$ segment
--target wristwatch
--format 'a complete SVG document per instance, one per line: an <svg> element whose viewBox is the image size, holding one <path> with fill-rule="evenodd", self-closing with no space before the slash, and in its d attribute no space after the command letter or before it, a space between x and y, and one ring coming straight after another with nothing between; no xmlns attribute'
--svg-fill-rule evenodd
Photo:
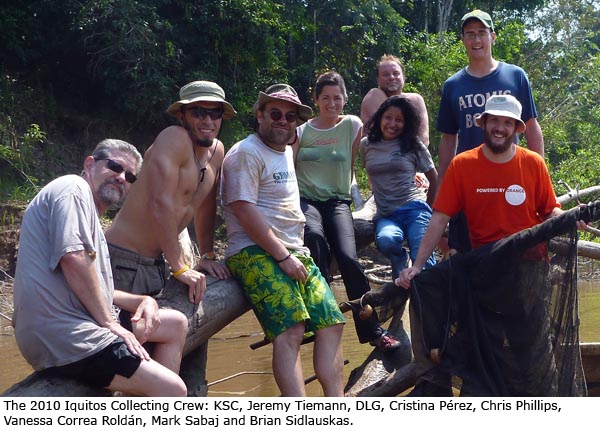
<svg viewBox="0 0 600 431"><path fill-rule="evenodd" d="M217 259L216 254L212 251L208 252L206 252L201 255L201 260L215 260Z"/></svg>

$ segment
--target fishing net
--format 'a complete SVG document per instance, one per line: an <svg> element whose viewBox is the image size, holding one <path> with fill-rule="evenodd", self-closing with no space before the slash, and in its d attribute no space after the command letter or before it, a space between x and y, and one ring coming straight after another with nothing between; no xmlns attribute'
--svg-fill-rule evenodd
<svg viewBox="0 0 600 431"><path fill-rule="evenodd" d="M439 360L441 369L462 379L461 395L480 396L585 396L586 390L579 347L579 323L577 293L577 238L576 221L581 219L589 222L598 218L598 204L590 204L567 211L536 226L470 252L456 255L421 273L414 279L410 292L411 306L420 323L419 328L424 350L429 353L434 361ZM550 244L549 260L531 259L532 251L544 248Z"/></svg>

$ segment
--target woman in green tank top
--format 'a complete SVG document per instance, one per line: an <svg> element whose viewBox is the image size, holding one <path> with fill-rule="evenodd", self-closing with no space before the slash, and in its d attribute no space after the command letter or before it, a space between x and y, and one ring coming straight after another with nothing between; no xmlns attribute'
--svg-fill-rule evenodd
<svg viewBox="0 0 600 431"><path fill-rule="evenodd" d="M329 71L319 76L314 87L314 101L318 108L318 115L301 126L297 128L298 139L294 146L296 172L301 198L301 206L306 218L304 241L324 277L330 282L330 255L335 256L349 299L357 299L371 289L357 257L353 222L350 206L350 190L353 173L354 160L357 154L362 132L362 122L357 116L341 114L347 99L344 80L337 72ZM368 320L362 320L355 314L354 319L359 341L363 343L369 342L383 351L387 351L400 347L400 342L381 328L375 314Z"/></svg>

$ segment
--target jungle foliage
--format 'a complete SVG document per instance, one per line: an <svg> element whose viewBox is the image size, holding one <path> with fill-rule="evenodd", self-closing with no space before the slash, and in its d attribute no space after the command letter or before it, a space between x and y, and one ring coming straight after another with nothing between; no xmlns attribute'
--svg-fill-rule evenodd
<svg viewBox="0 0 600 431"><path fill-rule="evenodd" d="M434 126L443 81L467 63L458 32L461 15L476 6L492 13L498 36L493 56L522 66L530 75L546 146L546 157L554 179L583 187L600 184L599 123L600 56L598 52L599 2L587 0L411 0L21 0L0 2L0 196L18 196L58 175L78 170L84 154L101 138L113 136L131 141L142 150L148 147L157 131L172 123L164 109L177 98L179 86L193 80L206 79L218 82L240 114L233 120L225 123L220 138L229 146L252 130L250 110L259 90L275 82L288 82L298 90L304 103L310 103L310 93L315 77L324 70L335 69L345 77L350 97L346 112L358 114L361 97L375 84L375 63L383 53L393 53L404 59L407 78L406 90L422 93L430 114L431 152L436 157L439 138Z"/></svg>

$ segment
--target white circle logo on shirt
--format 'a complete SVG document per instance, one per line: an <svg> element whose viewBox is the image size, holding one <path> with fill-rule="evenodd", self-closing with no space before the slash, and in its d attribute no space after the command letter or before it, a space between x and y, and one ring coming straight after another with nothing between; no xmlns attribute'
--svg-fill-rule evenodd
<svg viewBox="0 0 600 431"><path fill-rule="evenodd" d="M522 186L518 185L511 185L506 189L505 194L505 198L507 202L511 205L516 206L520 205L526 200L526 195L525 191Z"/></svg>

